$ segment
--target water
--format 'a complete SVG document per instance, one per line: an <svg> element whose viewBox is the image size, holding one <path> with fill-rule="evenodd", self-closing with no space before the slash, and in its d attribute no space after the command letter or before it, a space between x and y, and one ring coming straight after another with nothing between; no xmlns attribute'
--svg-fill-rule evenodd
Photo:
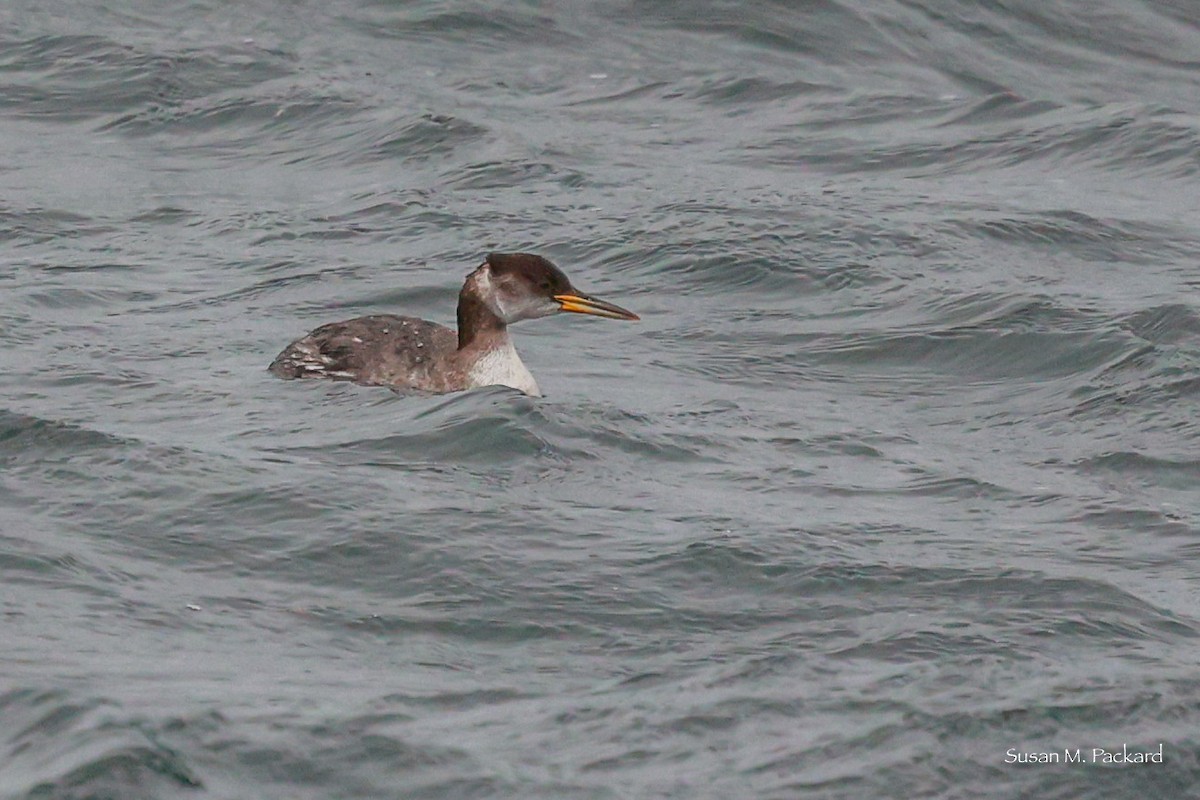
<svg viewBox="0 0 1200 800"><path fill-rule="evenodd" d="M0 600L0 798L543 798L1188 797L1200 794L1200 492L1199 189L1200 17L1190 3L804 3L65 2L13 0L0 11ZM371 312L404 312L450 323L460 280L490 250L529 250L554 258L580 287L639 312L641 324L564 317L522 325L515 337L546 398L493 389L446 397L404 397L365 387L278 382L264 368L286 342L320 323ZM1162 764L1091 763L1092 748L1162 753ZM1086 763L1013 764L1014 755L1078 751Z"/></svg>

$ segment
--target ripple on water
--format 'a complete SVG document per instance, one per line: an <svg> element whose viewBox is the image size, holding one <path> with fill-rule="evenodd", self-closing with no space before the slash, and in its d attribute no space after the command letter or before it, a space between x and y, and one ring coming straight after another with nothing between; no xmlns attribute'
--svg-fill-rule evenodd
<svg viewBox="0 0 1200 800"><path fill-rule="evenodd" d="M1026 215L997 218L992 215L974 212L971 219L948 220L938 225L940 230L957 237L991 239L1005 243L1060 252L1067 249L1074 255L1092 262L1145 263L1160 263L1165 252L1180 256L1200 252L1200 244L1181 236L1179 230L1135 220L1102 220L1076 211L1048 210Z"/></svg>
<svg viewBox="0 0 1200 800"><path fill-rule="evenodd" d="M119 128L153 109L163 113L210 94L252 86L286 74L292 69L286 58L250 45L213 47L208 49L152 53L95 34L67 36L45 36L27 40L8 40L2 50L9 66L2 96L10 114L28 119L62 121L108 118L118 114L107 126ZM28 85L16 82L18 75L37 75Z"/></svg>
<svg viewBox="0 0 1200 800"><path fill-rule="evenodd" d="M728 158L731 162L762 167L790 167L799 162L821 172L857 175L873 172L892 172L913 176L956 176L1045 167L1064 170L1092 167L1140 178L1153 177L1177 180L1195 176L1200 170L1200 132L1174 111L1146 114L1121 104L1064 112L1040 102L1020 105L1018 116L1007 130L998 131L993 123L985 133L964 138L955 126L948 128L910 126L893 140L864 152L859 136L838 137L831 133L816 141L810 133L778 135L765 133ZM974 102L955 98L936 103L926 98L882 98L869 96L832 108L811 126L824 129L840 122L848 127L887 123L895 117L910 123L915 110L932 120L941 115L954 120L971 115ZM882 103L890 111L881 115L872 107Z"/></svg>
<svg viewBox="0 0 1200 800"><path fill-rule="evenodd" d="M101 698L73 699L65 690L45 691L18 688L0 696L0 708L11 734L7 742L6 775L21 775L20 786L9 786L30 797L115 797L148 798L205 788L197 769L181 752L160 741L167 728L146 722Z"/></svg>
<svg viewBox="0 0 1200 800"><path fill-rule="evenodd" d="M59 209L37 208L13 209L0 207L0 236L15 241L16 246L45 244L63 239L84 238L114 233L115 229L110 225L80 214Z"/></svg>

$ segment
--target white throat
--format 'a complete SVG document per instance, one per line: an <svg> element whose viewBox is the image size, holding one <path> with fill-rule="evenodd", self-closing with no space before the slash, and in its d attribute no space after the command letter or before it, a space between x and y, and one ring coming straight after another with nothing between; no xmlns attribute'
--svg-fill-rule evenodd
<svg viewBox="0 0 1200 800"><path fill-rule="evenodd" d="M488 350L472 365L468 373L469 388L474 388L495 385L504 385L518 390L530 396L541 396L540 390L533 377L521 360L510 339L506 335L502 345Z"/></svg>

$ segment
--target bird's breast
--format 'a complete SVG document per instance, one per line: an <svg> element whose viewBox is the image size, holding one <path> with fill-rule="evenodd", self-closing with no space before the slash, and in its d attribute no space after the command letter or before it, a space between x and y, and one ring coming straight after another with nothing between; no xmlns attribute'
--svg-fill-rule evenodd
<svg viewBox="0 0 1200 800"><path fill-rule="evenodd" d="M485 350L468 369L469 388L497 385L504 385L518 390L528 395L537 396L541 395L538 385L520 358L514 346L509 340L501 346Z"/></svg>

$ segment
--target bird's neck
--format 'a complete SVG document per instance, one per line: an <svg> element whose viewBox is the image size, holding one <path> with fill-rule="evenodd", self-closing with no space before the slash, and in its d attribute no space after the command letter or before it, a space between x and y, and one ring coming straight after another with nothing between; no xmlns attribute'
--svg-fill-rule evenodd
<svg viewBox="0 0 1200 800"><path fill-rule="evenodd" d="M474 343L489 340L507 340L507 327L503 320L494 313L482 299L465 287L460 294L457 310L457 323L458 349L462 350Z"/></svg>

